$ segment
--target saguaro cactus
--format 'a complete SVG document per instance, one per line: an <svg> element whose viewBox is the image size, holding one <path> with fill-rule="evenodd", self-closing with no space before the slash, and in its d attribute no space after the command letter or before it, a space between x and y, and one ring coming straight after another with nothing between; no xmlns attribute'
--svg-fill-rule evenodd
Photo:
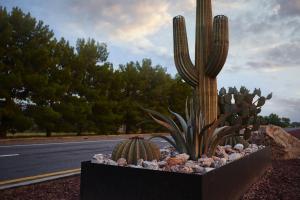
<svg viewBox="0 0 300 200"><path fill-rule="evenodd" d="M197 0L196 17L196 34L195 57L195 66L191 61L189 53L184 16L178 16L173 19L174 33L174 55L176 67L181 77L194 88L196 93L199 97L199 102L206 124L212 123L217 117L217 97L218 99L217 90L217 82L216 77L223 67L227 57L229 44L228 39L228 20L226 16L220 15L214 17L214 21L212 23L212 11L211 0Z"/></svg>

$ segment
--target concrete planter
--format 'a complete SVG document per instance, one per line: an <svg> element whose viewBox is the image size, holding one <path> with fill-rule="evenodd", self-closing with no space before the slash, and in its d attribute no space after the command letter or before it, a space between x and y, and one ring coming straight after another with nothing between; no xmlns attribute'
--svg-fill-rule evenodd
<svg viewBox="0 0 300 200"><path fill-rule="evenodd" d="M98 164L94 164L89 161L81 163L81 200L145 200L221 200L232 200L239 199L242 194L271 166L271 153L268 147L263 149L202 175L186 174L133 168L113 166Z"/></svg>

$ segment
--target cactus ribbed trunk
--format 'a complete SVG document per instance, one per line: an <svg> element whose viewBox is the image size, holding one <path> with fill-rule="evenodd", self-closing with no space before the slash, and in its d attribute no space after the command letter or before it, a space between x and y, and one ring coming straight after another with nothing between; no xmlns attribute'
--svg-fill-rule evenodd
<svg viewBox="0 0 300 200"><path fill-rule="evenodd" d="M212 9L211 0L197 0L196 17L196 34L195 57L195 65L191 62L188 50L188 46L185 25L185 19L181 16L174 17L174 56L177 69L182 78L195 89L196 94L199 96L199 104L205 120L206 125L212 123L217 117L217 81L216 77L221 70L226 60L228 51L228 21L226 16L216 16L212 22Z"/></svg>

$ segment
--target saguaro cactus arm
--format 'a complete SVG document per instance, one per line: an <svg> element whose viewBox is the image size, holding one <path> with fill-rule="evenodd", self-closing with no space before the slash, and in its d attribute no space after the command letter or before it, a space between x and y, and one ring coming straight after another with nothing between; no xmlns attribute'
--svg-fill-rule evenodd
<svg viewBox="0 0 300 200"><path fill-rule="evenodd" d="M197 72L190 58L188 44L186 30L185 22L184 17L180 16L178 16L173 19L174 31L174 52L175 64L179 74L187 83L193 87L196 87L198 84Z"/></svg>
<svg viewBox="0 0 300 200"><path fill-rule="evenodd" d="M228 53L229 43L228 24L228 20L227 16L219 15L214 18L213 29L213 39L212 48L208 62L208 63L205 68L205 71L207 75L213 78L215 78L219 73L223 67L225 63Z"/></svg>

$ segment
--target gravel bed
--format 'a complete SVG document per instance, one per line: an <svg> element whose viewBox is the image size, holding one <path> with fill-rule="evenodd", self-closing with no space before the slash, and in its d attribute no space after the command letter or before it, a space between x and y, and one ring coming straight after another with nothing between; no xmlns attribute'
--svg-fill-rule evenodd
<svg viewBox="0 0 300 200"><path fill-rule="evenodd" d="M295 200L300 199L300 158L295 160L279 161L273 161L273 169L269 170L262 178L251 187L241 199L242 200L255 200L259 199L268 200ZM54 199L59 200L78 200L80 191L80 176L74 176L68 178L60 179L38 184L0 191L0 199L3 200L50 200Z"/></svg>

